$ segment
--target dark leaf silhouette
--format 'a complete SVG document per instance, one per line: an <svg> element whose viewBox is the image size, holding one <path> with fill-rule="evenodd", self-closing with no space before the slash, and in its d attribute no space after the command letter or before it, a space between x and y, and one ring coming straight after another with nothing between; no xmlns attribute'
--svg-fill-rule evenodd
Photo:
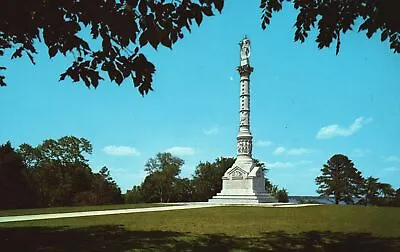
<svg viewBox="0 0 400 252"><path fill-rule="evenodd" d="M400 1L396 0L360 0L356 1L350 0L335 1L327 0L261 0L260 8L262 9L261 24L262 29L266 29L269 24L273 12L281 11L283 2L288 2L293 3L293 7L298 11L297 18L295 25L296 28L294 36L295 41L304 42L308 35L311 29L317 27L318 33L316 40L319 49L329 47L333 41L336 41L336 54L338 54L341 46L340 34L354 29L356 19L361 21L357 31L365 31L367 38L371 38L375 33L381 33L381 40L384 41L390 36L390 48L395 53L400 53L400 15L397 14L400 7Z"/></svg>
<svg viewBox="0 0 400 252"><path fill-rule="evenodd" d="M183 38L184 28L190 32L194 19L199 26L203 19L203 15L212 16L215 10L221 12L224 4L224 0L185 0L181 1L137 0L97 0L87 1L71 0L67 1L17 0L4 0L0 9L0 56L5 56L5 51L12 50L12 59L27 55L33 64L37 43L44 43L48 50L50 59L60 54L65 55L72 53L75 59L69 67L60 76L60 80L65 80L66 76L76 82L82 81L87 87L97 87L102 77L100 72L106 72L110 80L120 84L129 77L142 95L147 94L152 88L153 75L156 67L140 52L141 48L150 45L156 50L160 44L169 48L179 39ZM0 86L6 85L4 76L0 74ZM101 43L101 49L92 49Z"/></svg>
<svg viewBox="0 0 400 252"><path fill-rule="evenodd" d="M150 46L156 49L161 45L170 48L179 39L183 39L185 30L190 31L194 21L197 25L201 24L205 16L213 16L215 11L221 12L224 6L224 0L185 0L181 1L165 0L99 0L85 1L71 0L67 1L17 0L4 0L0 13L0 56L4 56L6 51L11 50L12 59L27 55L33 64L37 43L44 43L51 58L59 54L66 55L71 53L84 59L78 63L74 61L68 69L60 75L60 81L68 77L75 82L81 81L90 87L97 87L98 81L103 79L100 72L106 72L110 79L118 84L130 76L134 85L143 96L153 89L152 76L155 71L154 65L144 56L137 58L142 47ZM272 14L282 10L284 2L290 2L298 12L295 24L294 40L304 42L312 28L317 30L316 44L321 49L330 46L332 42L336 42L336 55L341 49L341 34L357 29L355 20L361 20L358 30L370 38L375 34L380 34L382 42L389 38L389 47L395 53L400 53L400 17L399 13L400 0L361 0L357 1L347 0L340 1L322 0L260 0L261 26L265 30L271 22ZM116 58L124 56L131 63L123 62L124 69L115 70ZM90 70L84 70L79 64L84 61L90 61ZM0 86L6 85L4 75L0 75ZM103 46L98 52L94 48L99 43ZM87 34L92 38L87 40Z"/></svg>

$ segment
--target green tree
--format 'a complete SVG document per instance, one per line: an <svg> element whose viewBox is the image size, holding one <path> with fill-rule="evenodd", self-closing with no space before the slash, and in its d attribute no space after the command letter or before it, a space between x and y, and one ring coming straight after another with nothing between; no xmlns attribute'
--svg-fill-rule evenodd
<svg viewBox="0 0 400 252"><path fill-rule="evenodd" d="M94 173L92 178L90 192L92 192L95 198L95 202L90 202L93 204L97 204L101 205L108 204L119 204L123 202L123 197L122 199L121 191L119 187L111 176L108 168L105 166L102 167L98 173Z"/></svg>
<svg viewBox="0 0 400 252"><path fill-rule="evenodd" d="M132 186L134 187L130 190L127 190L127 191L124 196L126 205L127 204L135 204L139 203L144 202L143 197L142 195L140 186Z"/></svg>
<svg viewBox="0 0 400 252"><path fill-rule="evenodd" d="M187 178L179 178L175 180L173 188L173 193L172 200L170 201L177 202L189 202L193 201L194 195L194 189L192 180L191 180Z"/></svg>
<svg viewBox="0 0 400 252"><path fill-rule="evenodd" d="M292 2L293 6L298 12L296 21L294 25L296 28L294 35L294 40L304 42L313 28L318 30L316 41L319 48L329 47L334 40L336 40L336 54L338 54L341 43L341 36L347 32L352 31L358 26L358 31L365 31L367 38L371 38L375 33L380 33L381 40L385 41L389 39L390 48L396 53L400 53L400 17L398 14L400 4L398 0L359 0L355 1L351 0L331 1L333 0L261 0L262 18L262 28L265 29L270 23L273 12L282 11L282 2Z"/></svg>
<svg viewBox="0 0 400 252"><path fill-rule="evenodd" d="M17 208L30 207L34 205L33 198L32 192L27 179L26 172L26 168L23 162L22 158L12 147L10 142L0 145L0 209L9 208Z"/></svg>
<svg viewBox="0 0 400 252"><path fill-rule="evenodd" d="M185 164L183 160L179 158L174 156L170 153L157 153L155 158L150 158L145 165L145 170L148 174L145 179L141 186L142 191L145 201L152 202L169 202L173 199L174 187L180 173L182 165Z"/></svg>
<svg viewBox="0 0 400 252"><path fill-rule="evenodd" d="M89 141L83 138L77 138L73 136L66 136L57 140L49 139L44 141L35 148L27 144L22 144L18 150L28 168L28 175L35 189L39 199L39 205L44 206L51 206L72 205L76 194L90 190L90 185L92 173L85 155L92 153L92 147Z"/></svg>
<svg viewBox="0 0 400 252"><path fill-rule="evenodd" d="M289 202L289 198L287 189L283 188L279 189L278 185L274 185L268 178L265 178L265 189L267 193L271 194L274 198L278 200L278 202L285 202L283 203Z"/></svg>
<svg viewBox="0 0 400 252"><path fill-rule="evenodd" d="M276 199L277 197L278 202L286 203L289 202L289 199L287 190L284 188L280 189L279 189L276 194Z"/></svg>
<svg viewBox="0 0 400 252"><path fill-rule="evenodd" d="M379 185L378 178L374 178L370 176L365 181L364 187L365 201L365 205L372 204L375 202L379 195Z"/></svg>
<svg viewBox="0 0 400 252"><path fill-rule="evenodd" d="M204 163L200 162L197 166L193 178L193 183L195 192L194 199L197 201L206 201L216 194L221 191L222 187L222 177L226 171L232 166L235 161L235 158L230 158L219 157L213 163L207 162Z"/></svg>
<svg viewBox="0 0 400 252"><path fill-rule="evenodd" d="M393 206L400 207L400 188L398 188L395 192L395 194L393 202Z"/></svg>
<svg viewBox="0 0 400 252"><path fill-rule="evenodd" d="M142 184L140 185L142 198L143 198L144 202L162 202L165 198L165 187L167 187L163 184L165 180L164 179L160 172L156 172L146 176Z"/></svg>
<svg viewBox="0 0 400 252"><path fill-rule="evenodd" d="M398 188L395 192L395 198L399 200L400 200L400 188Z"/></svg>
<svg viewBox="0 0 400 252"><path fill-rule="evenodd" d="M35 64L34 58L39 43L43 43L48 49L48 54L51 58L58 54L66 55L71 53L73 62L60 77L61 81L67 77L71 78L74 82L81 81L87 86L98 87L99 80L103 79L99 72L106 72L111 81L115 81L119 86L122 82L129 77L142 95L152 89L152 80L155 70L155 66L149 62L143 53L145 45L149 45L156 49L160 45L170 48L179 39L184 38L184 28L190 32L194 20L199 26L205 16L212 16L215 8L221 13L224 1L220 0L177 1L173 0L89 0L50 1L38 0L4 0L1 5L0 12L0 56L11 54L12 59L26 56ZM5 86L4 76L0 76L0 86ZM0 66L0 70L6 69Z"/></svg>
<svg viewBox="0 0 400 252"><path fill-rule="evenodd" d="M383 206L395 206L399 205L397 202L396 195L397 191L390 184L386 183L382 183L378 181L378 178L369 177L365 180L363 192L364 196L365 196L363 200L358 203L361 204L370 205Z"/></svg>
<svg viewBox="0 0 400 252"><path fill-rule="evenodd" d="M265 178L265 190L273 196L276 197L277 195L277 193L279 189L277 185L272 184L272 182L267 178Z"/></svg>
<svg viewBox="0 0 400 252"><path fill-rule="evenodd" d="M378 190L380 194L383 198L387 198L389 199L395 196L395 191L390 184L386 183L379 183L378 186Z"/></svg>
<svg viewBox="0 0 400 252"><path fill-rule="evenodd" d="M336 204L338 204L340 200L349 203L354 203L354 197L358 198L362 194L362 190L364 181L362 177L361 172L357 170L354 166L353 162L346 156L341 154L334 154L327 162L327 164L324 164L322 170L321 168L322 175L318 176L315 180L318 187L317 192L322 196L333 196Z"/></svg>
<svg viewBox="0 0 400 252"><path fill-rule="evenodd" d="M395 200L395 196L396 192L389 183L380 183L378 184L378 188L379 196L380 196L377 200L376 205L385 206L393 205L393 203Z"/></svg>

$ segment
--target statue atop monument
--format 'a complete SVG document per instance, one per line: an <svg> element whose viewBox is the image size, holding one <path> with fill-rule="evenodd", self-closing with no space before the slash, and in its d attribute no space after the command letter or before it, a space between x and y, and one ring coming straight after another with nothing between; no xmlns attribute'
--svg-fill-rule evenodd
<svg viewBox="0 0 400 252"><path fill-rule="evenodd" d="M250 51L250 40L249 40L246 35L240 42L239 44L240 46L240 66L249 65Z"/></svg>
<svg viewBox="0 0 400 252"><path fill-rule="evenodd" d="M241 60L245 60L249 58L250 56L250 40L245 36L241 42L240 41L241 52L240 57L241 55Z"/></svg>

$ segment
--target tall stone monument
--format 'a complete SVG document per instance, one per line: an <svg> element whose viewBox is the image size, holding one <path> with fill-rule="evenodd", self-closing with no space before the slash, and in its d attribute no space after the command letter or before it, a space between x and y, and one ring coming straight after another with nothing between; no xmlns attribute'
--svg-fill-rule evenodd
<svg viewBox="0 0 400 252"><path fill-rule="evenodd" d="M240 64L237 68L240 76L240 117L239 132L237 136L237 158L235 162L225 173L222 178L222 191L208 201L214 203L252 203L273 202L274 200L265 190L265 183L264 174L261 167L256 166L252 157L252 136L250 130L250 75L254 69L250 65L250 40L245 36L240 43Z"/></svg>

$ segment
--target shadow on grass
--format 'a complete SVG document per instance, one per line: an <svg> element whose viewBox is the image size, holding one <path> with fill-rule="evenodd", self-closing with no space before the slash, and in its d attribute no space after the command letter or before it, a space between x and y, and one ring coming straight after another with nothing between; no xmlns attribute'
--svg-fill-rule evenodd
<svg viewBox="0 0 400 252"><path fill-rule="evenodd" d="M209 234L201 235L186 233L163 231L130 231L121 226L95 226L84 228L49 228L35 227L13 228L0 228L0 251L51 251L66 252L72 251L76 252L91 251L215 251L230 251L234 250L247 251L330 251L361 251L366 252L371 251L400 251L400 238L381 238L363 233L339 233L314 231L297 234L290 234L283 232L273 232L263 233L258 237L238 237L219 234Z"/></svg>

